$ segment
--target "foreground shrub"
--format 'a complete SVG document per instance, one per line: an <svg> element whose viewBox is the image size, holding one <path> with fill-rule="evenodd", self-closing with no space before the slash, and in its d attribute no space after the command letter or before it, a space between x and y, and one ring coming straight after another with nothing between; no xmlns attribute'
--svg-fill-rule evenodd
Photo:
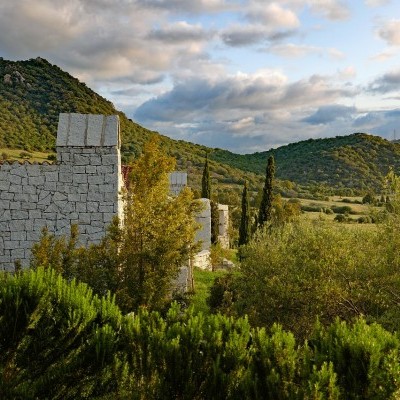
<svg viewBox="0 0 400 400"><path fill-rule="evenodd" d="M336 317L349 321L357 317L365 316L368 322L380 322L388 329L397 331L400 327L399 299L400 287L400 243L398 228L387 225L385 229L373 230L352 229L318 221L312 222L305 221L295 224L289 224L280 229L275 229L263 232L244 249L240 275L230 286L234 293L231 297L237 299L234 308L238 316L247 314L252 325L270 327L275 323L279 323L286 329L291 331L299 338L307 338L317 317L325 325L332 323Z"/></svg>
<svg viewBox="0 0 400 400"><path fill-rule="evenodd" d="M218 314L206 317L201 314L195 315L189 310L184 312L175 304L165 316L142 309L136 314L123 316L111 298L97 298L85 284L68 283L53 271L39 268L13 276L0 274L0 398L9 399L160 399L349 399L357 398L388 399L399 389L399 344L397 338L376 325L368 326L365 321L359 321L353 327L339 321L327 329L317 326L310 341L301 346L292 334L275 325L270 331L251 328L247 319L236 319Z"/></svg>

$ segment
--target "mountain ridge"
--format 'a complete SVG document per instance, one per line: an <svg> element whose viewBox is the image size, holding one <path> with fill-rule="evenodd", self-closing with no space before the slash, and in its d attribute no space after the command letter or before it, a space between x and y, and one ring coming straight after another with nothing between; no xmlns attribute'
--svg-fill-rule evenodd
<svg viewBox="0 0 400 400"><path fill-rule="evenodd" d="M192 177L191 185L195 188L200 188L201 170L206 154L208 154L213 172L214 181L218 181L218 194L232 185L237 195L244 180L248 180L252 189L257 190L262 183L267 159L270 155L274 155L277 167L276 176L281 180L289 180L298 185L325 185L334 189L349 188L356 191L365 191L371 188L379 190L382 180L391 165L396 171L400 171L400 144L390 142L377 136L360 133L332 138L310 139L262 152L244 155L217 148L212 148L180 140L175 140L145 128L130 119L122 112L117 110L111 102L96 93L76 78L41 57L24 61L11 61L0 59L0 148L20 148L26 150L51 150L54 146L59 112L97 113L106 115L119 114L121 123L122 143L121 149L124 163L140 154L143 144L152 134L159 134L165 151L176 158L179 170L188 170Z"/></svg>

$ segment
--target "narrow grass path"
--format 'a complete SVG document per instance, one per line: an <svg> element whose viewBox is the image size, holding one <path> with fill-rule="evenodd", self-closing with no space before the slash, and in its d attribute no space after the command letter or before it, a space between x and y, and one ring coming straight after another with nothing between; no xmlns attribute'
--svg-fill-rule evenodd
<svg viewBox="0 0 400 400"><path fill-rule="evenodd" d="M195 268L194 273L194 293L191 300L191 305L193 305L195 313L200 312L206 315L210 314L210 310L207 304L207 298L209 295L209 291L214 282L215 278L221 276L227 272L223 270L219 270L214 272L210 271L202 270L198 268Z"/></svg>

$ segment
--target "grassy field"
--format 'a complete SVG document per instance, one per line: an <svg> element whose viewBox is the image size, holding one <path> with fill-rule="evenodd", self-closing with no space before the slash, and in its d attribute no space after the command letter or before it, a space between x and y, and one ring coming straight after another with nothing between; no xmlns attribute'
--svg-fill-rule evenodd
<svg viewBox="0 0 400 400"><path fill-rule="evenodd" d="M30 151L28 152L21 149L16 149L0 148L0 159L7 161L11 161L16 160L20 162L22 161L37 162L41 163L45 161L51 162L53 161L49 161L48 156L51 154L55 155L55 153L42 152L34 151Z"/></svg>
<svg viewBox="0 0 400 400"><path fill-rule="evenodd" d="M203 270L196 267L194 271L194 276L195 288L193 296L191 300L191 304L193 305L195 312L201 312L205 314L209 314L210 312L209 308L206 302L206 300L209 295L209 290L213 283L215 278L222 275L226 273L226 271L222 270L215 271L215 272Z"/></svg>

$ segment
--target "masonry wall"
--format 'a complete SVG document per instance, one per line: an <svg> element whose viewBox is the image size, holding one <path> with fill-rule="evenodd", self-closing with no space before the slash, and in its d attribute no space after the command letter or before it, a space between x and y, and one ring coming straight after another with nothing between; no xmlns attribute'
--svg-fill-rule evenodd
<svg viewBox="0 0 400 400"><path fill-rule="evenodd" d="M32 245L40 239L42 229L46 226L50 232L60 235L69 234L71 224L78 224L80 233L80 240L82 244L99 242L113 216L122 214L122 205L119 195L122 186L121 165L119 147L119 122L117 116L112 116L69 114L61 114L57 133L57 164L4 163L0 167L0 265L2 269L13 270L15 260L20 260L23 266L27 265L30 258Z"/></svg>

